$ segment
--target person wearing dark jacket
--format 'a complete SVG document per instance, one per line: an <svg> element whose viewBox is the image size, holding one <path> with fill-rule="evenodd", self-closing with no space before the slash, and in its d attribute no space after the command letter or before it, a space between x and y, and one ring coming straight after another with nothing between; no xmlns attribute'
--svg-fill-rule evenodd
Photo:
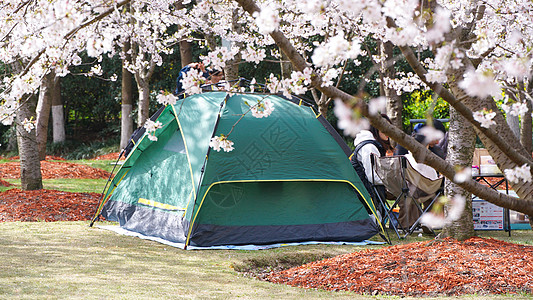
<svg viewBox="0 0 533 300"><path fill-rule="evenodd" d="M447 133L443 123L436 119L433 119L433 127L440 131L444 134L444 138L440 140L436 140L428 141L426 137L421 133L421 129L426 126L426 123L418 123L414 128L412 136L420 143L428 147L428 151L429 150L441 158L445 159L447 155ZM394 155L404 155L408 153L407 149L398 144L395 149Z"/></svg>

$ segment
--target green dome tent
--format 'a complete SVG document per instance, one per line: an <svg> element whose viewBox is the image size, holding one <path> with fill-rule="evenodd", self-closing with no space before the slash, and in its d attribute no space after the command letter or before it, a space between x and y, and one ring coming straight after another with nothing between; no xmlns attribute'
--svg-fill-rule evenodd
<svg viewBox="0 0 533 300"><path fill-rule="evenodd" d="M111 182L96 213L111 221L118 221L122 228L145 235L187 245L198 246L265 244L312 241L363 241L378 233L378 228L369 216L365 205L375 211L369 196L348 159L350 150L327 121L299 99L290 100L274 95L244 94L229 94L225 92L208 92L187 97L157 113L157 119L163 126L155 132L158 141L151 141L145 133L136 144ZM249 112L250 106L265 98L271 101L276 109L267 118L255 118ZM232 152L215 151L209 147L210 138L226 134L236 147Z"/></svg>

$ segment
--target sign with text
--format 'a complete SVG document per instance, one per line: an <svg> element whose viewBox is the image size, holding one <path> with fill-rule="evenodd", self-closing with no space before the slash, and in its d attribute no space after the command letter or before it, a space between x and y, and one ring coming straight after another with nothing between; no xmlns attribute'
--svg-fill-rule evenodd
<svg viewBox="0 0 533 300"><path fill-rule="evenodd" d="M474 198L472 202L472 207L474 226L474 230L504 230L504 208L495 205L484 200Z"/></svg>

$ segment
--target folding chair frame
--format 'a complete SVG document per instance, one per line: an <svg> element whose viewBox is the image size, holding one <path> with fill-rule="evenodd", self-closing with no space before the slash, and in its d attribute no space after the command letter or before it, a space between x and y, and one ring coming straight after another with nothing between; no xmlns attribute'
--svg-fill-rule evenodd
<svg viewBox="0 0 533 300"><path fill-rule="evenodd" d="M374 171L372 174L372 187L379 204L384 210L386 215L382 217L382 224L384 224L388 218L389 222L396 234L399 239L403 239L412 234L420 225L421 216L407 229L402 226L398 218L393 213L393 209L399 205L400 201L406 201L408 197L414 202L421 215L428 212L438 198L443 192L443 188L442 184L440 188L432 198L430 203L427 207L423 208L420 202L412 197L408 196L410 191L407 183L408 181L406 175L407 163L407 158L404 156L397 156L400 160L400 172L402 185L400 194L396 196L393 204L389 204L387 200L382 198L377 189L374 178ZM373 171L375 170L376 163L374 154L371 157L371 163ZM394 217L398 226L394 226L392 221ZM402 237L399 232L398 227L402 230L404 234ZM432 234L436 236L434 230L430 228ZM387 236L390 241L390 237L387 231Z"/></svg>

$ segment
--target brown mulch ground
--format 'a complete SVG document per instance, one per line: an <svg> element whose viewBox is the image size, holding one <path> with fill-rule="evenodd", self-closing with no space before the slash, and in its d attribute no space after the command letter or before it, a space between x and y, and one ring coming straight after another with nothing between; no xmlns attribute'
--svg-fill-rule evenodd
<svg viewBox="0 0 533 300"><path fill-rule="evenodd" d="M431 296L451 296L471 294L533 293L533 247L508 243L492 239L472 238L463 242L448 239L428 242L413 243L388 247L376 250L367 250L339 256L290 269L263 274L257 277L271 282L287 284L304 288L315 288L338 291L342 290L351 291L360 294L426 297ZM25 191L17 189L0 192L0 222L23 221L64 221L91 220L101 195L97 193L74 193L51 190ZM108 178L109 173L101 170L81 165L69 163L42 161L43 178ZM19 174L18 162L0 163L0 178L18 178ZM105 156L116 160L118 153ZM0 185L5 185L10 183L0 180Z"/></svg>
<svg viewBox="0 0 533 300"><path fill-rule="evenodd" d="M471 238L462 242L450 239L393 246L377 250L367 250L339 256L290 269L268 274L264 279L271 282L287 284L304 288L314 288L337 291L353 291L359 294L427 297L436 296L453 296L476 293L478 295L533 292L533 246L517 245L493 239Z"/></svg>
<svg viewBox="0 0 533 300"><path fill-rule="evenodd" d="M50 190L23 191L19 189L11 189L0 193L0 222L21 221L66 221L89 220L93 217L96 208L100 199L101 194L97 193L75 193Z"/></svg>
<svg viewBox="0 0 533 300"><path fill-rule="evenodd" d="M59 162L41 161L41 170L43 179L68 178L75 178L98 179L104 178L105 179L109 178L110 173L106 171L88 166L73 163ZM0 177L7 179L16 179L20 178L20 162L9 162L0 164Z"/></svg>

